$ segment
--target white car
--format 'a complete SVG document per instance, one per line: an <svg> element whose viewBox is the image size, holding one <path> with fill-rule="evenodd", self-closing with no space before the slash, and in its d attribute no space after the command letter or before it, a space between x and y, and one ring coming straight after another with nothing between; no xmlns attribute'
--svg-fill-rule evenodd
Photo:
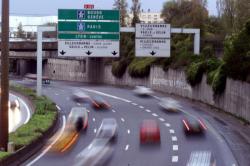
<svg viewBox="0 0 250 166"><path fill-rule="evenodd" d="M148 96L153 94L153 91L151 89L144 86L136 86L134 90L134 93L141 96Z"/></svg>
<svg viewBox="0 0 250 166"><path fill-rule="evenodd" d="M182 108L182 107L179 102L171 98L162 98L159 103L159 105L161 108L170 112L177 112L181 110Z"/></svg>
<svg viewBox="0 0 250 166"><path fill-rule="evenodd" d="M116 137L117 135L117 125L118 127L116 120L112 118L107 118L103 119L100 127L97 132L96 137L97 138L104 138L111 139Z"/></svg>
<svg viewBox="0 0 250 166"><path fill-rule="evenodd" d="M76 130L78 132L82 129L86 129L88 126L88 110L86 108L82 107L73 107L71 110L71 111L68 117L67 124L70 128Z"/></svg>
<svg viewBox="0 0 250 166"><path fill-rule="evenodd" d="M72 96L73 101L78 102L86 102L90 100L90 96L86 93L81 91L74 91L73 95Z"/></svg>

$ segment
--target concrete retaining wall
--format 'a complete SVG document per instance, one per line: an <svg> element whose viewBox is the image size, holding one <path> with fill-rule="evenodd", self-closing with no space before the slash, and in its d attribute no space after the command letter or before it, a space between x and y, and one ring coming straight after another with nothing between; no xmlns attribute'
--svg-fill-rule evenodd
<svg viewBox="0 0 250 166"><path fill-rule="evenodd" d="M88 80L86 68L86 61L85 59L77 60L56 59L48 59L48 61L45 67L45 75L49 76L51 79L56 80L78 81L84 82L88 82Z"/></svg>
<svg viewBox="0 0 250 166"><path fill-rule="evenodd" d="M104 73L104 83L114 85L127 86L144 85L152 88L156 90L185 97L205 103L216 107L246 120L250 122L250 84L244 82L236 81L231 79L227 79L227 85L224 94L219 97L214 97L212 89L206 82L206 76L203 76L202 83L195 87L191 87L187 82L185 76L185 72L182 70L169 70L168 72L164 72L160 67L151 67L150 77L145 79L134 79L130 77L127 72L120 80L114 77L111 72L111 66L105 66Z"/></svg>

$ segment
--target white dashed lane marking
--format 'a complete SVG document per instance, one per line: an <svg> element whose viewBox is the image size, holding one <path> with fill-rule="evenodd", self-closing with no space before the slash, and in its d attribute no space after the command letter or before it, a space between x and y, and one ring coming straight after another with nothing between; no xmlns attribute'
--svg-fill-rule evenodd
<svg viewBox="0 0 250 166"><path fill-rule="evenodd" d="M61 109L57 104L56 106L59 111L61 111Z"/></svg>
<svg viewBox="0 0 250 166"><path fill-rule="evenodd" d="M133 103L132 104L132 105L137 106L139 104Z"/></svg>
<svg viewBox="0 0 250 166"><path fill-rule="evenodd" d="M178 145L173 145L173 151L178 151Z"/></svg>
<svg viewBox="0 0 250 166"><path fill-rule="evenodd" d="M68 101L70 101L70 98L68 97L65 99Z"/></svg>
<svg viewBox="0 0 250 166"><path fill-rule="evenodd" d="M177 141L177 137L176 136L172 136L172 141Z"/></svg>
<svg viewBox="0 0 250 166"><path fill-rule="evenodd" d="M158 117L158 115L154 113L152 114L154 117Z"/></svg>
<svg viewBox="0 0 250 166"><path fill-rule="evenodd" d="M97 119L93 118L93 122L97 121L95 120Z"/></svg>
<svg viewBox="0 0 250 166"><path fill-rule="evenodd" d="M60 94L56 93L54 94L57 96Z"/></svg>
<svg viewBox="0 0 250 166"><path fill-rule="evenodd" d="M178 156L172 156L172 161L173 163L178 162Z"/></svg>
<svg viewBox="0 0 250 166"><path fill-rule="evenodd" d="M127 130L128 134L130 134L130 130L129 129Z"/></svg>
<svg viewBox="0 0 250 166"><path fill-rule="evenodd" d="M139 106L139 108L144 109L144 107L143 106Z"/></svg>
<svg viewBox="0 0 250 166"><path fill-rule="evenodd" d="M145 111L149 113L151 113L151 110L146 109Z"/></svg>
<svg viewBox="0 0 250 166"><path fill-rule="evenodd" d="M174 134L176 132L172 129L171 129L168 131L172 134Z"/></svg>
<svg viewBox="0 0 250 166"><path fill-rule="evenodd" d="M126 145L125 150L126 152L129 148L129 145Z"/></svg>
<svg viewBox="0 0 250 166"><path fill-rule="evenodd" d="M97 131L97 129L94 129L94 133L98 132Z"/></svg>
<svg viewBox="0 0 250 166"><path fill-rule="evenodd" d="M171 125L169 123L165 123L165 126L170 127Z"/></svg>
<svg viewBox="0 0 250 166"><path fill-rule="evenodd" d="M81 104L79 103L76 104L79 106L81 106Z"/></svg>
<svg viewBox="0 0 250 166"><path fill-rule="evenodd" d="M117 111L113 110L111 111L114 113Z"/></svg>
<svg viewBox="0 0 250 166"><path fill-rule="evenodd" d="M165 119L161 118L158 119L163 122L165 121Z"/></svg>
<svg viewBox="0 0 250 166"><path fill-rule="evenodd" d="M125 122L125 119L123 118L120 119L122 120L120 121Z"/></svg>

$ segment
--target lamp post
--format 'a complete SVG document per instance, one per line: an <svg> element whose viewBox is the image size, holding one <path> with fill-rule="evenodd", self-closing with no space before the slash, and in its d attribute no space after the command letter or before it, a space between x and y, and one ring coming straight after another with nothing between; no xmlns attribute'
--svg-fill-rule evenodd
<svg viewBox="0 0 250 166"><path fill-rule="evenodd" d="M1 48L1 97L0 116L0 150L7 151L8 139L8 110L9 90L9 0L2 0L2 25Z"/></svg>

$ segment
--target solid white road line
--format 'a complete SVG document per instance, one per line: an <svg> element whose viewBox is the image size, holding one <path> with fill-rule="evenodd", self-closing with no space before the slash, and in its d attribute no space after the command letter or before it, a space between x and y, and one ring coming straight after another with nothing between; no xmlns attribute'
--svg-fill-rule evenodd
<svg viewBox="0 0 250 166"><path fill-rule="evenodd" d="M125 150L126 152L129 148L129 145L126 145Z"/></svg>
<svg viewBox="0 0 250 166"><path fill-rule="evenodd" d="M125 119L123 118L120 119L122 120L120 121L125 122Z"/></svg>
<svg viewBox="0 0 250 166"><path fill-rule="evenodd" d="M177 141L177 137L176 136L172 136L172 141Z"/></svg>
<svg viewBox="0 0 250 166"><path fill-rule="evenodd" d="M130 130L129 129L127 130L128 134L130 134Z"/></svg>
<svg viewBox="0 0 250 166"><path fill-rule="evenodd" d="M178 162L178 156L172 156L172 161L173 163Z"/></svg>
<svg viewBox="0 0 250 166"><path fill-rule="evenodd" d="M66 117L63 115L62 119L63 117L63 125L58 136L56 138L52 143L52 144L49 145L46 149L42 151L42 153L29 163L25 166L30 166L32 165L45 155L49 150L58 140L61 136L62 135L65 128L66 122Z"/></svg>
<svg viewBox="0 0 250 166"><path fill-rule="evenodd" d="M81 88L82 90L94 93L104 96L119 100L129 103L132 102L126 99L115 96L109 94L94 90L83 88Z"/></svg>
<svg viewBox="0 0 250 166"><path fill-rule="evenodd" d="M176 132L172 129L171 129L168 131L172 134L174 134Z"/></svg>
<svg viewBox="0 0 250 166"><path fill-rule="evenodd" d="M24 123L25 124L27 124L28 123L30 118L31 118L31 111L27 105L22 99L18 97L18 100L24 105L25 109L27 112L27 117Z"/></svg>
<svg viewBox="0 0 250 166"><path fill-rule="evenodd" d="M173 151L178 151L178 145L173 145Z"/></svg>
<svg viewBox="0 0 250 166"><path fill-rule="evenodd" d="M152 114L154 117L158 117L158 115L154 113Z"/></svg>
<svg viewBox="0 0 250 166"><path fill-rule="evenodd" d="M145 111L149 113L151 113L151 110L146 109Z"/></svg>

